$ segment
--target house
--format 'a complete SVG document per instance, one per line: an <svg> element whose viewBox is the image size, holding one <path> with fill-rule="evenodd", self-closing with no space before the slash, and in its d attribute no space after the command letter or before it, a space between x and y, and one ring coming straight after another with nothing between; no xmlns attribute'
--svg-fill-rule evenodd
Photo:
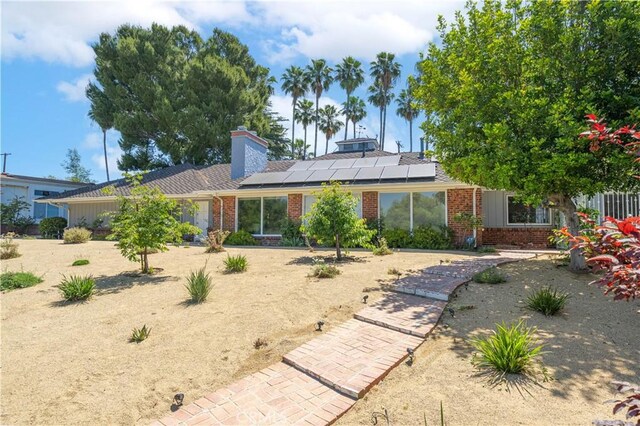
<svg viewBox="0 0 640 426"><path fill-rule="evenodd" d="M546 247L552 230L558 222L558 214L545 207L532 208L519 203L512 194L502 191L492 191L453 180L444 171L439 163L418 153L392 153L379 150L376 140L361 138L338 142L338 151L312 159L267 161L268 142L247 129L241 127L232 132L232 163L206 166L184 164L150 172L144 176L142 183L159 187L167 196L179 200L191 200L199 206L193 217L184 209L182 220L191 222L205 232L209 228L236 231L242 229L251 233L265 245L276 244L280 238L280 230L285 218L298 219L309 210L315 199L314 194L324 181L339 180L359 199L358 215L369 220L382 219L386 228L401 228L409 230L422 225L449 225L460 238L471 232L453 220L457 212L468 212L483 218L483 227L474 232L478 244ZM92 222L104 212L116 209L115 195L105 195L103 188L112 184L115 194L127 195L132 187L123 179L77 189L48 197L45 202L67 212L70 226Z"/></svg>
<svg viewBox="0 0 640 426"><path fill-rule="evenodd" d="M7 204L17 197L30 204L29 211L23 211L22 215L32 217L38 224L42 218L50 217L67 217L66 205L62 204L40 203L34 203L36 199L56 196L64 192L84 187L93 184L56 179L17 175L6 173L0 174L0 196L2 204Z"/></svg>

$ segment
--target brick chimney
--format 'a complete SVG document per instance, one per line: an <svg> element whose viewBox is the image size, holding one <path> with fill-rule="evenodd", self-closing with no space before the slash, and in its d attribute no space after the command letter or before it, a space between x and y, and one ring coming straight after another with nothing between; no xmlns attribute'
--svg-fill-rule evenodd
<svg viewBox="0 0 640 426"><path fill-rule="evenodd" d="M255 173L263 171L266 167L267 163L267 154L268 142L260 137L253 131L249 131L243 126L239 126L237 130L231 131L231 178L235 179L248 176Z"/></svg>

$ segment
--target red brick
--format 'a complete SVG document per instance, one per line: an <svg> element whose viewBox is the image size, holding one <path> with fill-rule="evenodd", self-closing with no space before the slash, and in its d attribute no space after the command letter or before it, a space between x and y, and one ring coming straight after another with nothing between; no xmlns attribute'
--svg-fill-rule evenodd
<svg viewBox="0 0 640 426"><path fill-rule="evenodd" d="M370 220L374 220L378 219L378 192L373 191L369 192L362 192L362 214L363 218Z"/></svg>
<svg viewBox="0 0 640 426"><path fill-rule="evenodd" d="M548 238L552 235L552 227L536 227L525 228L485 228L483 231L483 243L488 245L507 246L516 246L524 248L546 248L550 246Z"/></svg>
<svg viewBox="0 0 640 426"><path fill-rule="evenodd" d="M303 213L303 194L288 194L288 217L293 220L298 220L302 217Z"/></svg>
<svg viewBox="0 0 640 426"><path fill-rule="evenodd" d="M473 214L473 188L457 188L447 190L447 211L448 225L454 232L456 236L456 244L460 244L462 238L466 236L464 226L453 220L456 213L464 212ZM482 190L478 188L476 191L476 216L482 217ZM477 229L476 238L476 242L479 246L483 244L483 232L482 227ZM467 235L471 235L472 230L466 230Z"/></svg>

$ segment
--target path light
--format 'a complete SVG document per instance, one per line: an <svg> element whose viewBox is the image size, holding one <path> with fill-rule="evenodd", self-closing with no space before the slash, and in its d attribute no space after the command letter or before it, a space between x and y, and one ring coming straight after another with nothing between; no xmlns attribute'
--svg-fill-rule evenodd
<svg viewBox="0 0 640 426"><path fill-rule="evenodd" d="M451 315L453 317L455 317L455 312L453 308L450 307L449 306L448 311Z"/></svg>
<svg viewBox="0 0 640 426"><path fill-rule="evenodd" d="M468 280L464 285L466 290L468 290L469 284Z"/></svg>
<svg viewBox="0 0 640 426"><path fill-rule="evenodd" d="M326 324L325 323L323 320L319 320L316 324L316 331L322 331L322 327Z"/></svg>
<svg viewBox="0 0 640 426"><path fill-rule="evenodd" d="M391 425L390 424L390 420L389 418L387 409L383 407L383 412L373 412L371 416L371 421L373 425L377 425L378 423L378 418L381 418L385 420L387 426Z"/></svg>
<svg viewBox="0 0 640 426"><path fill-rule="evenodd" d="M182 393L177 393L174 397L174 403L176 406L180 406L183 405L184 398L184 394Z"/></svg>
<svg viewBox="0 0 640 426"><path fill-rule="evenodd" d="M368 295L364 295L362 298L362 303L367 304L368 297L369 297Z"/></svg>
<svg viewBox="0 0 640 426"><path fill-rule="evenodd" d="M415 357L415 354L414 349L410 348L407 348L406 350L408 354L409 358L407 362L408 365L412 365L414 361Z"/></svg>

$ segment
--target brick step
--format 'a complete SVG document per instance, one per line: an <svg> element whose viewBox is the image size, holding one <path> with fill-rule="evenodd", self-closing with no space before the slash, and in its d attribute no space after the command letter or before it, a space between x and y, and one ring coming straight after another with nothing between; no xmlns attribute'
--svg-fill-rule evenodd
<svg viewBox="0 0 640 426"><path fill-rule="evenodd" d="M280 362L242 379L226 387L207 395L163 418L152 424L156 426L195 425L322 425L332 424L354 404L355 400L337 392L301 371L293 367Z"/></svg>
<svg viewBox="0 0 640 426"><path fill-rule="evenodd" d="M394 367L403 361L407 356L407 348L415 349L422 343L422 339L355 319L351 319L301 346L285 355L283 361L314 377L334 389L354 398L360 398L373 386L377 383Z"/></svg>
<svg viewBox="0 0 640 426"><path fill-rule="evenodd" d="M395 292L418 296L424 298L428 298L445 302L449 301L452 293L461 285L469 281L469 279L440 275L424 274L413 275L404 277L396 281L391 290Z"/></svg>
<svg viewBox="0 0 640 426"><path fill-rule="evenodd" d="M436 325L447 303L440 300L425 300L424 298L406 294L396 293L388 295L381 300L361 310L354 315L356 319L374 324L386 328L423 338L427 336Z"/></svg>

